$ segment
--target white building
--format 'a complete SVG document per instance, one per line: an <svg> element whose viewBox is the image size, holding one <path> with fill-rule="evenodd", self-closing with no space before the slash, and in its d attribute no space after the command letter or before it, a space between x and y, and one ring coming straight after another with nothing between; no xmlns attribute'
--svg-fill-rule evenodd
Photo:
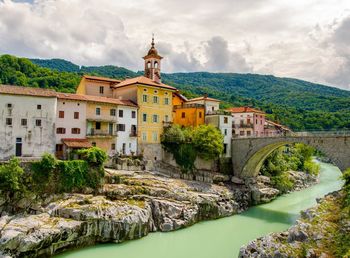
<svg viewBox="0 0 350 258"><path fill-rule="evenodd" d="M58 100L57 101L57 108L55 128L56 148L56 155L58 158L62 158L66 159L69 152L75 149L83 148L87 148L92 146L86 138L86 129L87 125L86 120L87 102L84 96L75 94L57 93Z"/></svg>
<svg viewBox="0 0 350 258"><path fill-rule="evenodd" d="M185 103L188 104L200 104L205 106L205 113L208 114L214 113L219 110L219 108L220 100L208 97L206 93L203 97L201 97L190 99Z"/></svg>
<svg viewBox="0 0 350 258"><path fill-rule="evenodd" d="M211 124L218 128L221 132L224 137L224 150L223 154L226 158L231 156L231 151L232 131L232 117L230 113L222 111L216 111L206 115L205 120L206 124Z"/></svg>
<svg viewBox="0 0 350 258"><path fill-rule="evenodd" d="M50 153L54 153L55 149L55 132L54 134L57 102L56 93L53 91L45 89L4 85L0 85L0 160L8 159L12 156L25 157L39 157L46 152Z"/></svg>

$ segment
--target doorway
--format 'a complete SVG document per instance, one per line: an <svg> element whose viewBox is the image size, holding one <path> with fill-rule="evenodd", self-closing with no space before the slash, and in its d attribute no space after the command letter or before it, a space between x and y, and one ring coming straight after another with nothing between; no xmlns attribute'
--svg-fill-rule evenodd
<svg viewBox="0 0 350 258"><path fill-rule="evenodd" d="M16 148L15 153L16 151L16 156L18 157L22 156L22 138L16 138Z"/></svg>

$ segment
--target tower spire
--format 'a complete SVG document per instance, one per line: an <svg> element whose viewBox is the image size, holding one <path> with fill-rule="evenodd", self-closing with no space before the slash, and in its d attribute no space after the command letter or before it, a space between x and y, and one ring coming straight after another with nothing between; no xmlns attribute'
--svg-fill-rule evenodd
<svg viewBox="0 0 350 258"><path fill-rule="evenodd" d="M152 41L151 45L153 48L155 44L154 41L154 33L152 33Z"/></svg>

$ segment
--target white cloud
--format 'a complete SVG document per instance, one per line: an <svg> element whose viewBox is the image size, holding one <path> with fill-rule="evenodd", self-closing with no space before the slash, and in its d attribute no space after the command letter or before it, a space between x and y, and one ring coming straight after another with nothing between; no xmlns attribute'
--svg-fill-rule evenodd
<svg viewBox="0 0 350 258"><path fill-rule="evenodd" d="M0 53L8 53L21 56L45 58L64 58L81 65L92 65L113 64L135 70L143 69L142 57L147 50L152 32L156 34L157 47L164 58L162 69L167 72L186 71L241 72L267 73L282 76L294 77L334 85L345 88L349 86L350 62L349 51L350 5L348 0L297 0L293 1L287 0L222 0L218 1L206 0L179 1L171 0L142 0L138 1L122 0L115 1L105 0L26 0L0 0Z"/></svg>

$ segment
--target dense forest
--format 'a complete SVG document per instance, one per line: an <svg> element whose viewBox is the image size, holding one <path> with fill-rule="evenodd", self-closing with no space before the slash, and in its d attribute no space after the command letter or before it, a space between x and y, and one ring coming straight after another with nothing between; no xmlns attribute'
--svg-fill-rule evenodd
<svg viewBox="0 0 350 258"><path fill-rule="evenodd" d="M226 107L234 105L246 105L260 108L265 111L270 119L284 124L295 130L317 130L350 129L350 92L336 88L290 78L281 78L269 75L225 73L217 73L198 72L194 73L182 73L162 74L163 82L177 87L188 97L196 96L207 93L212 97L223 100L222 107ZM0 83L18 85L56 89L58 91L73 92L83 74L97 75L121 79L140 75L143 72L134 72L122 67L110 66L79 66L65 60L59 59L44 60L38 59L29 60L3 54L0 58Z"/></svg>

